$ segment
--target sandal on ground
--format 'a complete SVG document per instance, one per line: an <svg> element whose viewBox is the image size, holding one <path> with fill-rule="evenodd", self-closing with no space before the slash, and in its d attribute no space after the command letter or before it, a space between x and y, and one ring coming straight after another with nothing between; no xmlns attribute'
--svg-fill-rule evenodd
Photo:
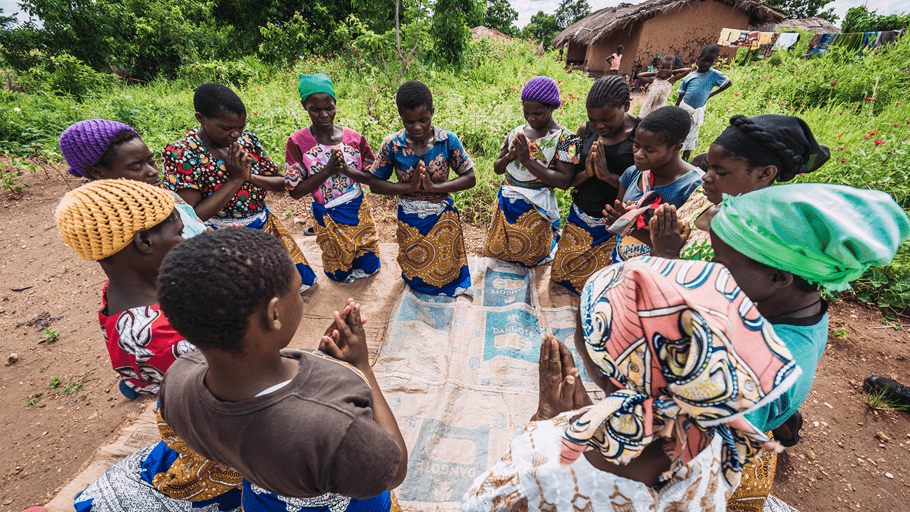
<svg viewBox="0 0 910 512"><path fill-rule="evenodd" d="M881 376L877 376L873 375L866 378L864 382L871 392L876 393L881 393L899 404L906 405L910 405L910 387L907 386Z"/></svg>
<svg viewBox="0 0 910 512"><path fill-rule="evenodd" d="M798 410L777 429L774 429L775 438L785 447L790 448L794 446L799 442L800 438L799 432L800 432L803 422L802 414ZM785 438L778 433L778 431L781 427L786 427L790 433L790 438Z"/></svg>
<svg viewBox="0 0 910 512"><path fill-rule="evenodd" d="M304 235L307 236L316 236L316 232L312 226L304 228Z"/></svg>

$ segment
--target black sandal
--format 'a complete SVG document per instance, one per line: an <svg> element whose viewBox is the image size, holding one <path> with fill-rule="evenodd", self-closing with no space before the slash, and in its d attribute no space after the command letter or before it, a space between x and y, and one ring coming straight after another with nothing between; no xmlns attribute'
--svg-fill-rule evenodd
<svg viewBox="0 0 910 512"><path fill-rule="evenodd" d="M790 448L796 445L800 439L799 433L803 424L803 418L800 412L798 410L777 429L774 429L775 438L785 447ZM786 427L790 433L790 438L784 438L779 436L777 431L782 427Z"/></svg>
<svg viewBox="0 0 910 512"><path fill-rule="evenodd" d="M307 236L316 236L316 232L312 226L304 228L304 235Z"/></svg>

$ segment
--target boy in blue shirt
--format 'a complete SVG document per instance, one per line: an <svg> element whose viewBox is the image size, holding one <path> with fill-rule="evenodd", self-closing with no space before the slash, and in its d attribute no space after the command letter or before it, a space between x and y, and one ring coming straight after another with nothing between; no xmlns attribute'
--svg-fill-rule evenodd
<svg viewBox="0 0 910 512"><path fill-rule="evenodd" d="M703 123L705 109L708 99L730 87L733 83L726 75L712 68L718 59L720 50L719 46L712 44L704 47L696 62L696 71L685 77L680 84L676 105L685 109L692 117L692 124L688 135L683 144L683 159L688 161L691 153L698 145L698 135L700 127Z"/></svg>

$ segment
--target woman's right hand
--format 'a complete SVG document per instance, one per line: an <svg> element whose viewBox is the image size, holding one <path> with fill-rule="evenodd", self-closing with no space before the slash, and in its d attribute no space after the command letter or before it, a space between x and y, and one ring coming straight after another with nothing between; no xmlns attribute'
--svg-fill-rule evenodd
<svg viewBox="0 0 910 512"><path fill-rule="evenodd" d="M542 341L539 360L539 404L537 412L532 416L531 421L541 421L550 419L564 412L576 410L591 404L590 398L588 397L572 355L566 346L550 334L545 334Z"/></svg>
<svg viewBox="0 0 910 512"><path fill-rule="evenodd" d="M227 171L230 179L244 182L249 181L251 172L252 160L250 156L241 146L236 140L231 145L228 150L228 155L226 163L225 161Z"/></svg>
<svg viewBox="0 0 910 512"><path fill-rule="evenodd" d="M627 204L626 206L618 199L614 201L614 205L606 205L602 213L607 224L612 224L628 212Z"/></svg>

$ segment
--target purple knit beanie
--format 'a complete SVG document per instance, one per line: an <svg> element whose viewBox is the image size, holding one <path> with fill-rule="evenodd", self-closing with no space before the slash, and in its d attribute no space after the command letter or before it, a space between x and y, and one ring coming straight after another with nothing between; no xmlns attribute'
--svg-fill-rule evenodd
<svg viewBox="0 0 910 512"><path fill-rule="evenodd" d="M68 173L78 177L88 177L85 169L98 163L118 134L124 131L130 131L139 135L134 129L127 125L119 122L103 119L90 119L77 122L69 126L60 136L60 142L61 151L69 166Z"/></svg>
<svg viewBox="0 0 910 512"><path fill-rule="evenodd" d="M544 76L536 76L527 82L522 90L521 101L530 101L549 104L555 104L557 107L561 105L559 90L557 84L552 78Z"/></svg>

